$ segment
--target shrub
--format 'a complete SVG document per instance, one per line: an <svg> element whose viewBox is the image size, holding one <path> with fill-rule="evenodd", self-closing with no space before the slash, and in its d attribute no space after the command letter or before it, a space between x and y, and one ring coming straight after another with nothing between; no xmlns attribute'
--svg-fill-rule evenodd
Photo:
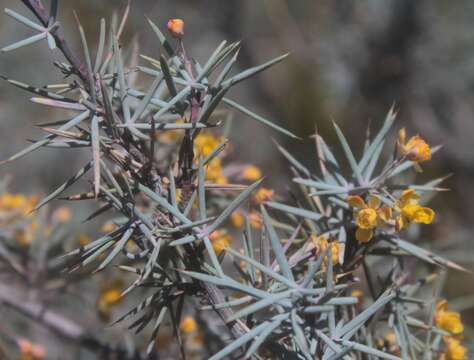
<svg viewBox="0 0 474 360"><path fill-rule="evenodd" d="M292 201L284 201L273 190L261 187L261 172L256 166L231 166L226 161L227 142L221 129L227 120L222 104L292 138L296 136L227 97L228 91L235 85L284 60L284 55L239 73L232 74L241 44L222 42L203 65L191 58L184 48L185 26L180 18L168 21L169 40L153 21L147 20L163 52L158 59L142 55L145 64L134 68L127 67L120 37L128 11L119 23L100 22L99 45L94 58L78 19L83 51L80 56L71 51L56 20L57 0L48 12L38 0L22 0L36 18L35 22L7 8L6 14L38 33L2 49L6 52L40 41L62 52L66 61L54 64L65 77L64 84L39 87L7 78L12 85L34 94L32 101L70 113L68 120L43 122L40 126L48 134L6 160L10 162L44 147L59 149L88 149L91 158L56 190L39 201L4 192L0 204L5 225L2 261L27 284L36 278L30 274L32 264L50 264L41 276L56 284L55 295L67 288L67 282L93 282L95 272L104 272L97 302L98 315L106 321L112 320L112 308L125 297L133 301L129 311L114 320L114 324L127 321L131 330L147 332L148 344L131 349L111 347L66 320L44 316L41 321L58 332L107 358L117 354L125 358L157 357L170 340L176 343L182 357L191 356L215 360L224 358L289 359L464 359L468 357L460 336L464 330L458 313L451 311L446 301L439 300L446 269L465 270L461 267L406 239L408 229L419 224L430 225L435 219L435 212L424 204L432 192L439 191L443 177L424 184L405 183L400 175L415 170L419 172L437 151L418 135L408 138L403 128L396 142L388 135L397 113L391 108L375 137L367 137L361 157L355 155L338 125L333 124L344 158L338 160L320 134L314 134L319 170L309 169L285 148L276 146L289 163L294 183ZM43 207L58 198L94 201L99 207L87 220L107 214L113 219L103 225L104 234L91 242L85 235L67 236L60 229L72 214L62 207L46 217ZM66 196L62 194L87 174L91 176L91 188L79 194ZM137 71L150 77L151 85L144 91L133 83L131 75ZM25 341L17 341L23 354L38 358L45 355ZM43 250L28 258L30 268L23 265L21 258L37 246ZM39 223L43 228L44 245L35 240ZM413 272L408 259L417 259L417 272ZM2 301L17 309L22 307L4 297ZM21 310L34 319L35 309L28 308ZM379 268L375 259L382 257L386 266ZM390 156L383 157L384 148L393 149ZM166 340L162 328L171 329ZM66 250L74 242L76 249Z"/></svg>

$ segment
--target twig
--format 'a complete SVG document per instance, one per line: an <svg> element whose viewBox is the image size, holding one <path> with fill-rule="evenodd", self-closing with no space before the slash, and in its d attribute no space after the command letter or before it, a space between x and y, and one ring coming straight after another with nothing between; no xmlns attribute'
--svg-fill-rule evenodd
<svg viewBox="0 0 474 360"><path fill-rule="evenodd" d="M72 52L66 42L60 31L58 27L52 34L56 42L57 46L61 51L66 59L72 66L84 84L88 84L88 78L86 66L84 62L77 57L77 55ZM29 8L36 17L42 24L43 26L47 27L50 19L48 12L43 4L41 0L21 0L24 5Z"/></svg>

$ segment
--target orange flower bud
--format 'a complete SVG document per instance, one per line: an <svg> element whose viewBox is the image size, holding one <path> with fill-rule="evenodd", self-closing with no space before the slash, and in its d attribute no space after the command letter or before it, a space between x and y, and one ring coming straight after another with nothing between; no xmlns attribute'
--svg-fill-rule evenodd
<svg viewBox="0 0 474 360"><path fill-rule="evenodd" d="M173 37L177 38L181 38L184 34L184 21L181 19L170 19L167 24L167 26L168 30Z"/></svg>
<svg viewBox="0 0 474 360"><path fill-rule="evenodd" d="M181 322L180 327L181 332L187 334L195 332L198 328L197 322L196 322L194 318L190 316L186 316Z"/></svg>

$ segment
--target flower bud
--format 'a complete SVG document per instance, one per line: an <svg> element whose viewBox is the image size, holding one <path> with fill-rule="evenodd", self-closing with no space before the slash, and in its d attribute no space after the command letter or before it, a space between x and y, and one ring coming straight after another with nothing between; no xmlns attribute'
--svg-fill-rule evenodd
<svg viewBox="0 0 474 360"><path fill-rule="evenodd" d="M184 34L184 21L181 19L170 19L167 24L168 31L169 31L171 35L175 38L181 38Z"/></svg>

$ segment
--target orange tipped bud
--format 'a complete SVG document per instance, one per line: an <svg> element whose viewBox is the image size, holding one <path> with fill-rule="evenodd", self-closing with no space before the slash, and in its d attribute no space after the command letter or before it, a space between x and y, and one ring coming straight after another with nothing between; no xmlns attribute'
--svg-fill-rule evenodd
<svg viewBox="0 0 474 360"><path fill-rule="evenodd" d="M177 38L181 38L184 34L184 21L181 19L170 19L167 24L167 26L168 30L173 37Z"/></svg>

